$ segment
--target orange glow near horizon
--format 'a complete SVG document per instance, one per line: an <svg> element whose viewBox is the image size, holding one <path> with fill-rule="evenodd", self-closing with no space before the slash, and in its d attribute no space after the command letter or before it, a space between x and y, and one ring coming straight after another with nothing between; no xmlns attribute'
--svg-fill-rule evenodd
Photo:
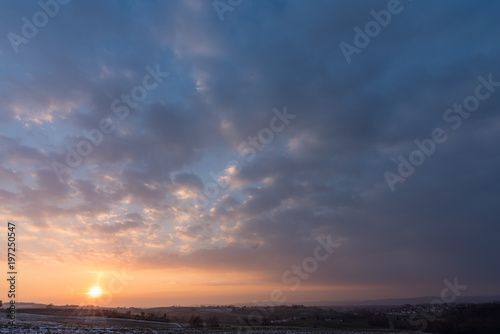
<svg viewBox="0 0 500 334"><path fill-rule="evenodd" d="M177 268L153 269L148 270L131 268L120 270L108 269L92 270L84 265L76 263L64 263L53 265L58 268L59 280L54 280L49 271L37 270L45 265L33 263L25 268L25 275L21 285L22 296L19 301L59 305L98 305L104 307L153 307L179 305L184 306L217 304L221 305L269 301L273 289L281 289L287 303L292 302L320 300L327 298L344 300L354 295L360 287L332 286L310 286L303 282L300 291L291 291L291 286L277 282L272 282L256 273L225 273L216 275L212 272ZM41 284L46 289L38 289Z"/></svg>
<svg viewBox="0 0 500 334"><path fill-rule="evenodd" d="M379 299L385 296L391 296L396 291L398 297L415 297L415 292L403 285L397 286L354 284L315 284L305 279L297 291L292 290L293 285L281 282L279 274L276 278L272 275L255 272L238 272L199 270L188 268L136 268L132 266L121 267L116 265L102 266L74 261L39 263L26 259L22 264L22 275L19 281L19 302L29 302L59 305L98 305L104 307L154 307L178 305L182 306L205 305L222 305L268 301L271 297L271 292L276 289L281 290L286 303L296 303L320 301L337 301ZM428 286L429 295L443 287L439 286Z"/></svg>

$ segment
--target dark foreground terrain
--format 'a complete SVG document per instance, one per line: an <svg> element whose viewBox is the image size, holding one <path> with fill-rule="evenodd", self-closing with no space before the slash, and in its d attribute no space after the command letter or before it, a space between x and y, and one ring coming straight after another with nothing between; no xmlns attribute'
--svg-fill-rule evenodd
<svg viewBox="0 0 500 334"><path fill-rule="evenodd" d="M332 334L419 333L456 334L500 334L500 303L486 303L484 304L436 304L408 305L393 307L348 308L308 307L300 305L268 307L245 307L223 306L199 307L176 307L145 309L131 308L107 309L92 306L80 307L54 307L19 309L16 314L16 327L0 326L0 333L60 333L178 333L195 334L199 333L228 334L317 334L328 333Z"/></svg>
<svg viewBox="0 0 500 334"><path fill-rule="evenodd" d="M120 328L96 328L90 329L59 327L40 327L38 328L18 328L14 330L5 328L0 330L0 333L9 333L30 334L34 333L47 334L60 334L91 333L98 334L113 333L136 334L203 334L207 333L212 334L379 334L383 333L390 334L415 333L413 332L389 331L349 331L327 330L312 330L275 328L257 329L176 329L154 329Z"/></svg>

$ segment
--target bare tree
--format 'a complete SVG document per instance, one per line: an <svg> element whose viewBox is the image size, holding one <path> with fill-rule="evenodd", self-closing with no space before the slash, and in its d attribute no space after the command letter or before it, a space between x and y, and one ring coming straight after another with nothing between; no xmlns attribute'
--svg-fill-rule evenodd
<svg viewBox="0 0 500 334"><path fill-rule="evenodd" d="M200 328L203 327L203 322L200 316L191 316L190 320L189 321L190 327L196 328Z"/></svg>
<svg viewBox="0 0 500 334"><path fill-rule="evenodd" d="M211 316L213 317L209 317L207 321L207 327L219 327L219 318L218 320L217 316Z"/></svg>

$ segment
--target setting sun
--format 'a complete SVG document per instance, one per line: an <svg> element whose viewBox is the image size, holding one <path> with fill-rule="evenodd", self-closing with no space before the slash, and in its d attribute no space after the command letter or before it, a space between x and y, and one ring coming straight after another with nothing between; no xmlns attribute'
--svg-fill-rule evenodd
<svg viewBox="0 0 500 334"><path fill-rule="evenodd" d="M101 288L98 286L94 286L89 290L88 295L92 298L96 298L100 297L103 292Z"/></svg>

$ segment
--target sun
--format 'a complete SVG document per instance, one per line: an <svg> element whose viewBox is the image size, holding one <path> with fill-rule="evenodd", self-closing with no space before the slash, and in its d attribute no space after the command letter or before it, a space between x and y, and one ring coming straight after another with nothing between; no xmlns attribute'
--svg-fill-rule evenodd
<svg viewBox="0 0 500 334"><path fill-rule="evenodd" d="M89 290L88 295L92 298L97 298L101 296L103 292L101 288L98 286L94 286Z"/></svg>

